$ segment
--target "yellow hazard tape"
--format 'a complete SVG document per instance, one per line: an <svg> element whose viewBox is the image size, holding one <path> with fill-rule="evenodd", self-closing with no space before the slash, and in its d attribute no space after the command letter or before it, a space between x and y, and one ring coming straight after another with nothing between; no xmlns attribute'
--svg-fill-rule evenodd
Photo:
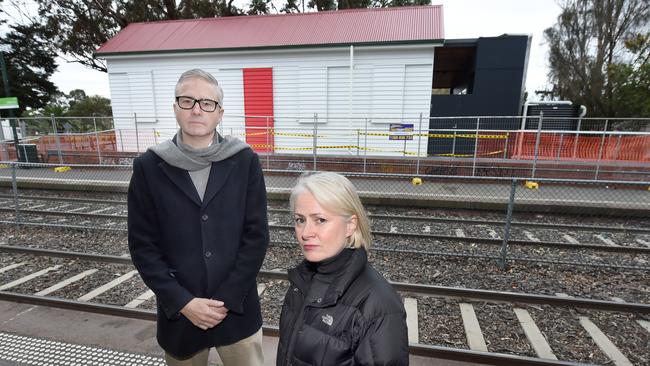
<svg viewBox="0 0 650 366"><path fill-rule="evenodd" d="M356 135L361 136L365 135L368 136L377 136L381 137L392 136L406 136L436 138L467 138L476 139L477 135L475 134L441 134L427 133L419 134L415 133L406 135L397 135L389 133L377 132L371 132L367 133L363 132L357 132ZM257 136L266 135L281 136L298 137L313 138L314 134L304 133L292 133L269 131L270 132L263 131L265 132L251 132L241 134L244 136ZM510 136L508 134L502 135L493 135L479 134L478 139L506 139ZM317 135L318 138L323 138L328 137L327 135ZM347 134L340 134L337 136L353 135L353 133Z"/></svg>
<svg viewBox="0 0 650 366"><path fill-rule="evenodd" d="M434 154L434 156L447 157L474 157L474 154L458 154L446 153L444 154ZM504 152L504 150L498 150L500 151L496 151L485 153L479 154L476 156L488 156L500 154Z"/></svg>
<svg viewBox="0 0 650 366"><path fill-rule="evenodd" d="M417 156L417 152L410 152L402 150L387 150L376 148L356 146L357 145L318 145L316 149L355 149L360 151L381 152L385 152L398 153L411 156ZM311 147L284 147L275 145L263 144L251 144L250 146L254 148L271 149L275 151L285 150L288 151L310 151L314 149ZM435 154L432 156L447 157L474 157L474 154L459 154L445 153L443 154ZM504 153L504 149L480 154L476 156L490 156Z"/></svg>
<svg viewBox="0 0 650 366"><path fill-rule="evenodd" d="M300 137L313 138L314 136L313 134L305 133L292 133L278 132L272 131L268 132L268 134L265 130L264 132L252 132L241 134L244 136L257 136L266 135L281 136ZM316 135L318 138L322 138L327 136L321 135Z"/></svg>
<svg viewBox="0 0 650 366"><path fill-rule="evenodd" d="M317 146L317 149L354 149L363 151L384 152L389 152L405 154L406 155L417 156L417 153L410 152L401 150L386 150L374 148L367 148L361 147L354 145L324 145L320 146ZM311 147L285 147L262 144L252 144L251 147L255 148L272 149L275 151L283 150L294 151L310 151L314 149Z"/></svg>
<svg viewBox="0 0 650 366"><path fill-rule="evenodd" d="M313 138L314 136L313 134L299 133L286 133L274 132L273 135L282 136L301 137ZM315 135L319 138L321 138L326 137L323 135Z"/></svg>
<svg viewBox="0 0 650 366"><path fill-rule="evenodd" d="M433 138L472 138L474 139L478 136L475 134L430 134L424 133L426 134L409 134L408 136L418 137L419 136ZM508 135L487 135L479 134L478 137L480 139L504 139L508 138ZM376 136L392 136L395 134L385 133L367 133L359 132L359 135ZM404 134L399 136L405 136Z"/></svg>

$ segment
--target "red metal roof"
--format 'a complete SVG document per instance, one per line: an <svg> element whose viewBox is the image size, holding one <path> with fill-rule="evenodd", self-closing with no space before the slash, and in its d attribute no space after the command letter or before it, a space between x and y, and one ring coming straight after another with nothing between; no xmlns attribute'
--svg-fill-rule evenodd
<svg viewBox="0 0 650 366"><path fill-rule="evenodd" d="M372 9L360 9L293 14L215 18L134 23L130 24L98 49L94 54L99 57L115 54L197 50L239 49L246 48L334 45L346 44L430 41L444 39L442 5L429 6L403 7Z"/></svg>

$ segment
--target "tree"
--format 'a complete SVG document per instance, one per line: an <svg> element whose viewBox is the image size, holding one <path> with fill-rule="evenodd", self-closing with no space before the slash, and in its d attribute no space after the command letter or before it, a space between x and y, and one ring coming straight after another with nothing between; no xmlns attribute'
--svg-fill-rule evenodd
<svg viewBox="0 0 650 366"><path fill-rule="evenodd" d="M35 23L28 25L10 25L10 32L0 38L0 43L7 45L9 49L4 55L8 78L10 82L10 96L17 97L19 101L18 117L27 109L39 109L46 105L51 95L57 92L57 88L49 79L57 67L55 60L56 52L48 40L52 32L44 26ZM4 87L1 92L4 96Z"/></svg>
<svg viewBox="0 0 650 366"><path fill-rule="evenodd" d="M87 96L80 100L74 102L70 101L70 106L65 114L66 116L77 117L95 116L100 117L108 117L112 116L111 101L107 98L97 95L92 96Z"/></svg>
<svg viewBox="0 0 650 366"><path fill-rule="evenodd" d="M396 7L407 6L430 5L432 0L310 0L307 4L308 10L324 11L333 10L339 10L361 8L373 8ZM295 13L304 12L304 0L286 0L285 4L280 10L280 12L287 13Z"/></svg>
<svg viewBox="0 0 650 366"><path fill-rule="evenodd" d="M650 32L644 35L639 35L625 42L626 49L634 56L633 60L630 64L620 63L616 63L610 66L608 74L612 87L612 92L613 96L612 100L614 117L627 117L631 116L642 117L650 117Z"/></svg>
<svg viewBox="0 0 650 366"><path fill-rule="evenodd" d="M43 19L49 28L54 30L52 41L61 53L71 61L80 63L84 65L103 72L108 71L105 64L102 60L93 58L93 52L102 45L131 23L138 22L179 19L204 18L223 16L243 15L244 11L233 5L234 0L186 0L178 2L173 0L95 0L91 1L77 0L37 0L39 7L38 15L34 18Z"/></svg>
<svg viewBox="0 0 650 366"><path fill-rule="evenodd" d="M257 15L270 14L272 9L274 9L274 4L273 6L272 0L251 0L249 4L249 8L247 12L248 15Z"/></svg>
<svg viewBox="0 0 650 366"><path fill-rule="evenodd" d="M615 89L615 79L611 73L615 65L630 65L630 52L625 46L625 41L644 34L647 30L650 19L650 3L646 0L566 0L562 5L562 12L554 26L545 30L545 37L549 45L549 61L550 67L549 78L553 86L553 92L561 99L569 100L587 107L588 113L592 116L612 117L617 115ZM625 68L617 70L617 75L621 75ZM628 70L634 74L641 68Z"/></svg>

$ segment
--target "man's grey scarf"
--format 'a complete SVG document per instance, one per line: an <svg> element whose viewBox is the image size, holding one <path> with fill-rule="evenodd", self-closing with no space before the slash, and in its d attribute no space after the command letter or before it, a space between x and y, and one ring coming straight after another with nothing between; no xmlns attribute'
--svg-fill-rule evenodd
<svg viewBox="0 0 650 366"><path fill-rule="evenodd" d="M179 130L172 140L168 140L158 145L148 148L171 165L191 172L200 170L211 166L212 162L216 162L224 160L247 148L251 148L247 144L231 136L222 137L215 131L214 139L211 145L205 148L196 149L184 143L182 139L182 132L179 128Z"/></svg>

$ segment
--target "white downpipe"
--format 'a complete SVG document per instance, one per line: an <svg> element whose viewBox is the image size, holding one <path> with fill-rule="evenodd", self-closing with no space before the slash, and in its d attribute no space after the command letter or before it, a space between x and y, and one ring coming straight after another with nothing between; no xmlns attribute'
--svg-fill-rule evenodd
<svg viewBox="0 0 650 366"><path fill-rule="evenodd" d="M529 101L525 101L522 113L522 118L520 130L525 130L525 126L527 115L527 110L529 105L551 105L555 104L564 105L572 105L572 101L535 101L531 102ZM585 108L585 112L586 114L586 110Z"/></svg>
<svg viewBox="0 0 650 366"><path fill-rule="evenodd" d="M353 87L354 69L354 46L350 44L349 78L349 97L348 99L349 109L348 113L349 117L349 128L354 129L353 123L352 112ZM354 139L354 136L350 135L350 139ZM354 145L353 141L348 145Z"/></svg>

